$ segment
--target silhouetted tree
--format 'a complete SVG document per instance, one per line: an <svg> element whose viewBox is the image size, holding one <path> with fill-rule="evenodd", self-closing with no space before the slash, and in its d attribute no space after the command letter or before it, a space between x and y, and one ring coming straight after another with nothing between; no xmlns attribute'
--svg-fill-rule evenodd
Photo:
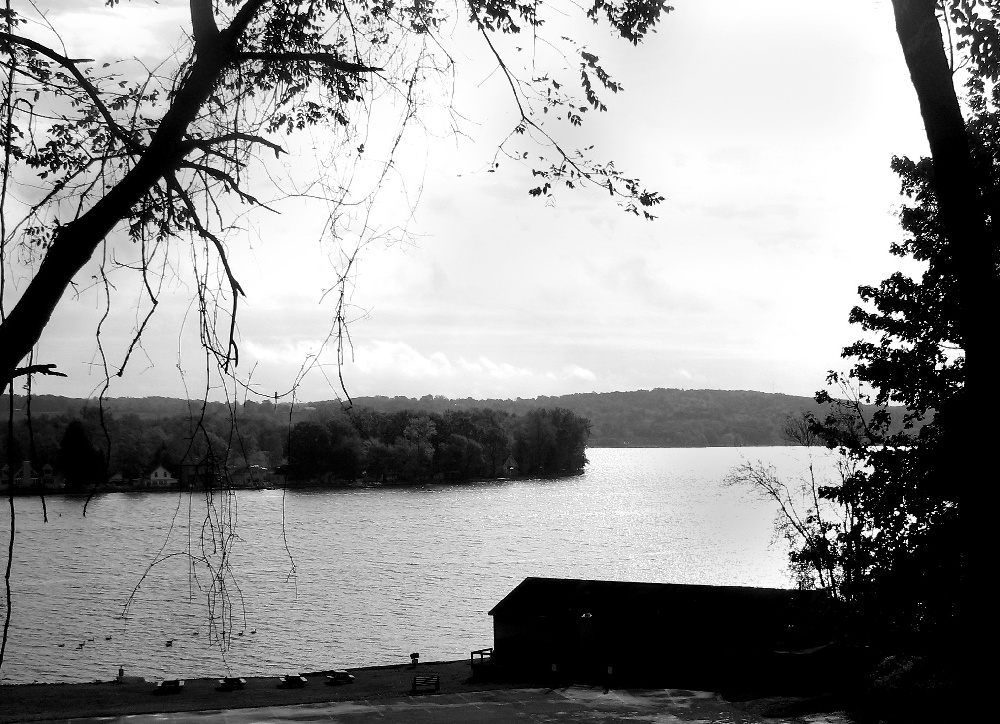
<svg viewBox="0 0 1000 724"><path fill-rule="evenodd" d="M327 427L319 423L306 421L295 424L289 433L285 455L288 461L289 476L298 480L312 480L330 470L330 439Z"/></svg>
<svg viewBox="0 0 1000 724"><path fill-rule="evenodd" d="M78 420L72 420L66 428L60 445L57 468L64 477L67 490L79 492L89 490L106 481L104 457L91 443L90 438L82 422Z"/></svg>

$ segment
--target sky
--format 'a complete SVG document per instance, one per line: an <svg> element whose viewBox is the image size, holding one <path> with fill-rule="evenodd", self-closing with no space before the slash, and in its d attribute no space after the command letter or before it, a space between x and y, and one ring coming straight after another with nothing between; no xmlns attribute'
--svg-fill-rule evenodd
<svg viewBox="0 0 1000 724"><path fill-rule="evenodd" d="M891 156L927 154L922 123L894 32L888 0L758 0L674 1L675 9L637 49L587 25L566 28L605 62L625 90L608 99L608 113L587 115L583 128L559 137L569 143L594 144L594 152L665 196L652 223L624 213L599 190L561 191L548 202L528 197L529 171L505 159L491 172L496 150L516 120L508 91L474 38L455 31L454 114L432 109L405 137L386 187L367 219L374 237L359 256L348 287L351 343L342 372L349 394L505 398L658 388L743 389L809 396L822 387L828 370L848 367L839 352L862 333L846 323L860 284L874 284L898 269L916 270L887 252L898 232L899 185L889 168ZM294 392L299 401L330 399L340 393L334 354L322 345L330 329L339 247L324 233L328 204L292 198L270 212L253 212L229 241L234 270L246 292L239 311L240 355L238 396ZM167 254L168 268L152 328L108 396L200 396L204 388L184 242ZM186 20L187 0L133 0L109 10L101 0L44 2L72 57L158 57L179 46ZM101 287L89 284L92 266L61 304L38 348L36 361L55 362L68 378L37 378L34 392L84 398L101 392L104 380L93 332L105 311ZM121 359L136 322L140 288L134 275L118 274L101 339L110 359ZM327 139L306 136L288 140L290 177L352 172L321 156ZM375 116L371 144L378 154L378 134L392 124ZM127 254L127 243L112 238L107 253ZM347 206L343 218L358 221L362 209ZM408 231L405 241L387 241L401 225ZM358 236L352 231L343 240L347 250ZM319 359L301 376L305 360Z"/></svg>

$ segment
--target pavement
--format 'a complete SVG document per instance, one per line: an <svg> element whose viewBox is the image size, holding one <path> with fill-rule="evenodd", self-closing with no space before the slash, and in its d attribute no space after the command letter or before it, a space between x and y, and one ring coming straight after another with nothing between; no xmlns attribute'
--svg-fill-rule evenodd
<svg viewBox="0 0 1000 724"><path fill-rule="evenodd" d="M771 717L745 710L713 693L674 689L623 691L572 685L562 689L514 689L408 696L368 700L355 700L261 707L49 720L77 724L254 724L261 722L296 724L365 724L377 722L381 724L524 724L570 722L577 724L609 724L621 722L643 722L657 724L701 723L708 724L849 724L850 720L843 714L828 713L783 717Z"/></svg>
<svg viewBox="0 0 1000 724"><path fill-rule="evenodd" d="M125 681L66 684L0 685L0 724L31 721L82 724L253 724L264 722L295 724L366 724L371 723L432 724L539 724L543 723L606 724L625 722L728 724L849 724L850 719L842 713L813 713L831 709L829 700L786 696L725 698L717 693L677 688L644 689L608 688L554 682L485 680L471 675L470 661L420 663L419 668L404 664L349 669L354 678L350 683L330 686L323 672L306 673L307 685L292 689L281 687L277 677L246 677L245 685L233 691L220 686L218 678L187 679L181 691L164 695L154 684L132 676ZM411 694L413 679L418 674L438 676L440 692Z"/></svg>

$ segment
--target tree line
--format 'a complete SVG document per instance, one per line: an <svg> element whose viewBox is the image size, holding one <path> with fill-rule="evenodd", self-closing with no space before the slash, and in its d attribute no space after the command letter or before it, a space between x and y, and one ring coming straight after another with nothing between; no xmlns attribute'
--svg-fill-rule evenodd
<svg viewBox="0 0 1000 724"><path fill-rule="evenodd" d="M311 407L300 410L293 423L270 403L253 403L232 410L221 403L203 409L199 414L141 415L134 412L117 413L85 404L76 414L38 414L18 419L8 439L1 444L2 458L13 469L26 459L39 471L47 463L63 476L68 490L87 490L117 474L126 481L141 478L159 464L176 474L183 465L233 472L254 466L282 473L291 483L317 483L363 479L380 482L407 482L575 474L584 469L590 421L562 407L533 409L521 415L485 408L429 413L416 410L385 412L362 407L349 410Z"/></svg>
<svg viewBox="0 0 1000 724"><path fill-rule="evenodd" d="M786 420L807 411L820 416L824 406L809 397L751 391L658 388L650 390L574 394L511 399L454 399L439 395L425 395L419 398L376 396L354 398L355 407L391 414L412 411L441 416L451 412L490 409L520 417L535 409L563 408L591 421L589 447L694 447L775 446L791 444L785 433ZM135 416L146 421L190 414L190 402L175 397L107 398L103 405L117 416ZM317 416L337 419L342 413L340 401L313 401L304 406L248 401L240 407L240 414L252 419L258 415L296 421ZM39 394L31 399L32 414L75 416L86 400ZM902 431L906 407L888 406L891 432ZM220 402L200 403L211 415L229 417L229 407ZM25 407L27 399L16 395L15 407ZM878 409L874 404L861 408L870 416Z"/></svg>

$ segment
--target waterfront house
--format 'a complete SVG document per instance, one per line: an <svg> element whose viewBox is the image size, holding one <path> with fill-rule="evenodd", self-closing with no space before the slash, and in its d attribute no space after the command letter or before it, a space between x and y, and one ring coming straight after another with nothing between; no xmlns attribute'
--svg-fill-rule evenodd
<svg viewBox="0 0 1000 724"><path fill-rule="evenodd" d="M20 468L15 469L12 481L10 474L9 466L4 464L0 473L0 490L8 490L12 484L14 490L33 490L40 487L46 490L59 490L64 488L65 484L61 477L56 475L51 465L45 464L42 469L42 474L40 478L29 461L23 461Z"/></svg>
<svg viewBox="0 0 1000 724"><path fill-rule="evenodd" d="M36 487L38 483L38 477L36 472L29 461L24 460L20 468L15 470L13 477L12 486L15 489L32 489Z"/></svg>
<svg viewBox="0 0 1000 724"><path fill-rule="evenodd" d="M764 588L544 578L528 577L490 610L494 626L494 661L508 671L524 674L563 676L579 680L600 680L612 675L615 679L674 686L716 685L763 675L778 651L800 650L829 642L827 598L823 592Z"/></svg>
<svg viewBox="0 0 1000 724"><path fill-rule="evenodd" d="M152 489L168 489L177 487L179 481L162 465L157 465L146 477L143 482L143 486Z"/></svg>
<svg viewBox="0 0 1000 724"><path fill-rule="evenodd" d="M61 490L65 488L65 483L61 476L55 474L53 467L49 464L44 464L42 471L42 477L41 479L42 487L47 490Z"/></svg>

